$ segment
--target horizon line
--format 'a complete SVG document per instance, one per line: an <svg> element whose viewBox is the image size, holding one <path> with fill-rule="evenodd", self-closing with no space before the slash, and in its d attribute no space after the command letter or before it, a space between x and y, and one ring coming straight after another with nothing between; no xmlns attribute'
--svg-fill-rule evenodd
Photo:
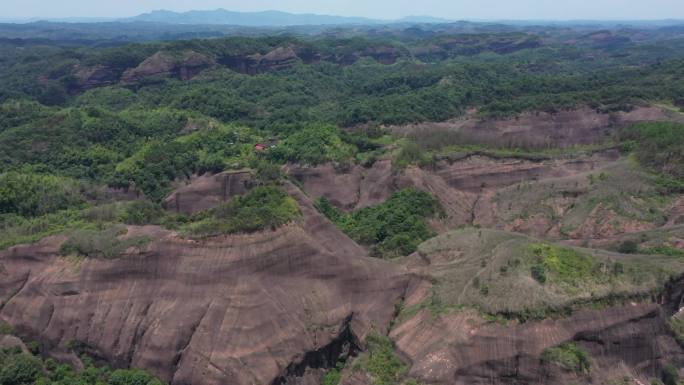
<svg viewBox="0 0 684 385"><path fill-rule="evenodd" d="M177 11L166 9L154 9L127 16L22 16L0 17L0 22L6 23L21 22L26 23L44 21L51 22L57 22L71 20L93 20L90 22L109 22L122 21L155 12L168 12L178 14L183 14L193 12L209 12L224 11L242 14L253 14L275 12L298 16L319 16L355 19L365 19L371 21L391 22L409 18L431 18L441 20L445 22L459 22L463 21L470 22L556 22L567 23L592 22L684 22L684 16L672 18L571 18L567 19L559 18L510 18L506 19L498 18L475 18L471 17L455 18L443 17L426 14L410 14L388 19L368 16L348 15L331 14L310 12L291 12L274 9L247 11L236 11L223 8L215 8L211 9L193 9L185 11Z"/></svg>

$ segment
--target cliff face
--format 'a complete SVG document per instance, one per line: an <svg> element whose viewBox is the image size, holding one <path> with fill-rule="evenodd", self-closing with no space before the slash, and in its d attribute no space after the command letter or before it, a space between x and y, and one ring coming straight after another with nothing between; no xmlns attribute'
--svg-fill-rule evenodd
<svg viewBox="0 0 684 385"><path fill-rule="evenodd" d="M301 224L253 235L234 236L202 243L181 239L169 232L155 227L130 227L129 235L147 234L154 239L145 251L114 260L75 260L56 256L62 238L49 238L35 245L15 247L0 254L2 280L0 294L4 300L0 313L0 319L11 324L20 335L42 341L43 351L64 357L68 348L74 347L105 359L117 366L144 367L174 384L266 384L287 382L321 368L333 367L339 358L355 351L372 327L386 328L394 314L393 304L399 302L411 278L390 264L366 257L364 251L317 214L303 195L295 193L305 215Z"/></svg>
<svg viewBox="0 0 684 385"><path fill-rule="evenodd" d="M283 188L298 202L303 217L297 222L274 231L193 241L156 226L130 227L127 236L147 235L153 240L143 251L131 250L120 260L63 258L57 252L65 237L59 236L0 252L0 322L10 323L21 337L41 342L41 353L78 364L77 353L84 352L119 367L144 367L174 385L255 384L320 384L321 375L342 359L365 350L364 339L372 330L389 335L410 376L425 384L530 384L606 383L625 376L646 383L667 365L684 368L684 351L667 323L684 306L684 278L672 281L663 288L622 280L640 289L621 298L641 298L611 302L607 296L626 290L613 279L596 287L580 286L583 300L598 305L525 323L493 317L507 312L503 307L484 309L483 301L509 306L522 301L518 313L537 306L547 288L553 296L541 305L562 305L551 284L537 285L527 267L513 274L515 264L504 263L504 257L513 261L522 253L504 240L483 241L493 227L506 238L523 236L517 233L605 249L633 236L640 226L620 226L635 215L622 217L602 206L570 216L571 209L617 192L631 202L651 185L608 148L568 157L499 155L485 152L447 154L430 169L411 167L397 171L386 157L365 168L358 165L341 171L330 164L313 167L286 166L285 171L301 188L286 182ZM441 202L446 216L429 223L439 233L466 225L481 224L483 229L467 228L473 235L466 242L446 233L423 244L415 254L397 262L368 258L366 250L348 238L314 208L311 200L323 196L342 210L352 211L385 201L393 191L409 186L430 192ZM392 128L400 134L436 130L484 131L497 136L540 138L555 146L572 146L585 136L613 134L610 118L620 123L669 117L658 109L642 108L612 116L580 110L550 116L529 114L516 119L483 121L472 119ZM230 172L195 177L166 198L166 209L187 214L206 210L248 190L250 172ZM661 221L644 222L652 230L644 246L661 238L681 250L684 197L680 196L665 205ZM601 270L620 261L625 272L636 257L644 263L635 270L645 277L657 266L659 277L682 271L682 259L620 254L594 250L606 256ZM572 342L586 351L591 363L590 372L576 372L543 362L540 357L548 349ZM372 384L366 373L352 371L347 365L341 384ZM565 217L577 225L578 233L560 234ZM421 255L420 249L434 240L437 247ZM508 290L498 283L519 278ZM0 347L18 343L0 338ZM475 281L488 287L485 296Z"/></svg>
<svg viewBox="0 0 684 385"><path fill-rule="evenodd" d="M189 80L203 70L208 68L214 64L213 59L199 53L191 51L187 51L180 54L173 54L160 51L148 58L137 66L124 72L121 78L121 82L125 84L133 84L156 77L166 78L167 77L173 77L182 80Z"/></svg>
<svg viewBox="0 0 684 385"><path fill-rule="evenodd" d="M74 69L74 75L76 79L75 92L82 92L92 88L108 86L118 83L120 75L114 69L104 65L96 65L94 66L86 66L82 67L80 66Z"/></svg>
<svg viewBox="0 0 684 385"><path fill-rule="evenodd" d="M0 294L3 299L0 320L10 323L20 335L41 341L41 351L64 360L78 361L71 351L86 352L121 367L131 366L145 368L173 384L316 384L325 369L334 367L337 361L363 350L365 336L373 329L391 336L400 355L410 368L409 375L425 383L448 384L560 384L572 381L599 381L619 374L641 379L656 375L664 364L684 365L684 353L667 327L667 319L679 309L684 299L684 279L670 283L655 302L627 304L579 311L568 317L523 323L488 321L473 310L457 310L434 313L428 308L407 316L397 312L397 305L414 306L431 294L435 281L409 263L404 265L366 257L367 253L316 212L309 198L291 183L284 187L299 202L303 215L301 222L270 232L219 238L202 242L179 238L176 234L153 226L129 228L128 236L148 235L154 240L142 251L131 250L122 259L106 260L65 258L57 255L63 237L50 237L36 244L15 247L0 253ZM590 354L592 374L569 372L540 362L543 350L572 341ZM366 384L369 377L346 371L344 384Z"/></svg>

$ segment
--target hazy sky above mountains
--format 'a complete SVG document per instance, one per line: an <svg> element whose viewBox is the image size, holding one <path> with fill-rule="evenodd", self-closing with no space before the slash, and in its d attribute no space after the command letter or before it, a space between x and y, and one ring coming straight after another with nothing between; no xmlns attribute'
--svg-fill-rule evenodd
<svg viewBox="0 0 684 385"><path fill-rule="evenodd" d="M41 17L48 18L71 17L120 17L131 16L155 9L166 9L176 11L223 8L236 11L278 10L297 13L312 13L351 16L362 16L381 19L393 19L411 15L427 15L452 19L557 19L561 20L582 19L649 19L684 18L684 0L462 0L246 0L127 0L105 1L81 0L0 0L2 7L1 18L18 18Z"/></svg>

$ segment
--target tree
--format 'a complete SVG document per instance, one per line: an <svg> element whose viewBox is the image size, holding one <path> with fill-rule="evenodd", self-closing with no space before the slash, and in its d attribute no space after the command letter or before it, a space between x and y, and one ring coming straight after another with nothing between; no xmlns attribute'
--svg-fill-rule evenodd
<svg viewBox="0 0 684 385"><path fill-rule="evenodd" d="M7 357L6 362L2 363L0 370L0 385L32 385L37 378L42 374L42 362L37 358L28 354L19 354Z"/></svg>

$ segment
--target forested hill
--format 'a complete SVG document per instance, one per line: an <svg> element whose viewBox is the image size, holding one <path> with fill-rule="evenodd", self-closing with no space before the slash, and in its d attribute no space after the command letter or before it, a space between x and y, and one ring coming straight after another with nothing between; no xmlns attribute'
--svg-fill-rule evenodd
<svg viewBox="0 0 684 385"><path fill-rule="evenodd" d="M468 23L328 29L249 30L244 37L213 27L155 29L157 25L109 23L86 25L35 24L0 28L0 384L159 384L149 373L121 369L137 366L172 384L427 384L448 383L535 384L602 383L652 383L677 384L683 357L684 326L680 310L684 278L684 34L678 27L517 26ZM80 372L33 354L72 362Z"/></svg>
<svg viewBox="0 0 684 385"><path fill-rule="evenodd" d="M290 36L244 37L131 44L102 48L13 40L0 41L0 166L2 171L23 169L100 181L123 187L137 179L141 189L158 200L168 189L168 182L180 175L241 165L241 145L276 136L282 141L308 127L353 127L447 120L467 113L493 117L512 116L528 110L552 112L585 105L603 112L629 111L636 105L654 102L681 103L684 92L684 41L672 32L667 39L650 30L637 35L630 31L559 32L555 27L543 31L453 34L417 29L398 30L377 36L369 32L355 37L319 36L306 38ZM185 153L160 169L138 173L154 153ZM221 148L219 153L207 148L207 139L231 136L231 148ZM328 139L336 131L313 129L314 134ZM271 155L282 160L295 160L297 153ZM227 130L223 125L242 126L242 131ZM351 146L368 146L352 141Z"/></svg>

